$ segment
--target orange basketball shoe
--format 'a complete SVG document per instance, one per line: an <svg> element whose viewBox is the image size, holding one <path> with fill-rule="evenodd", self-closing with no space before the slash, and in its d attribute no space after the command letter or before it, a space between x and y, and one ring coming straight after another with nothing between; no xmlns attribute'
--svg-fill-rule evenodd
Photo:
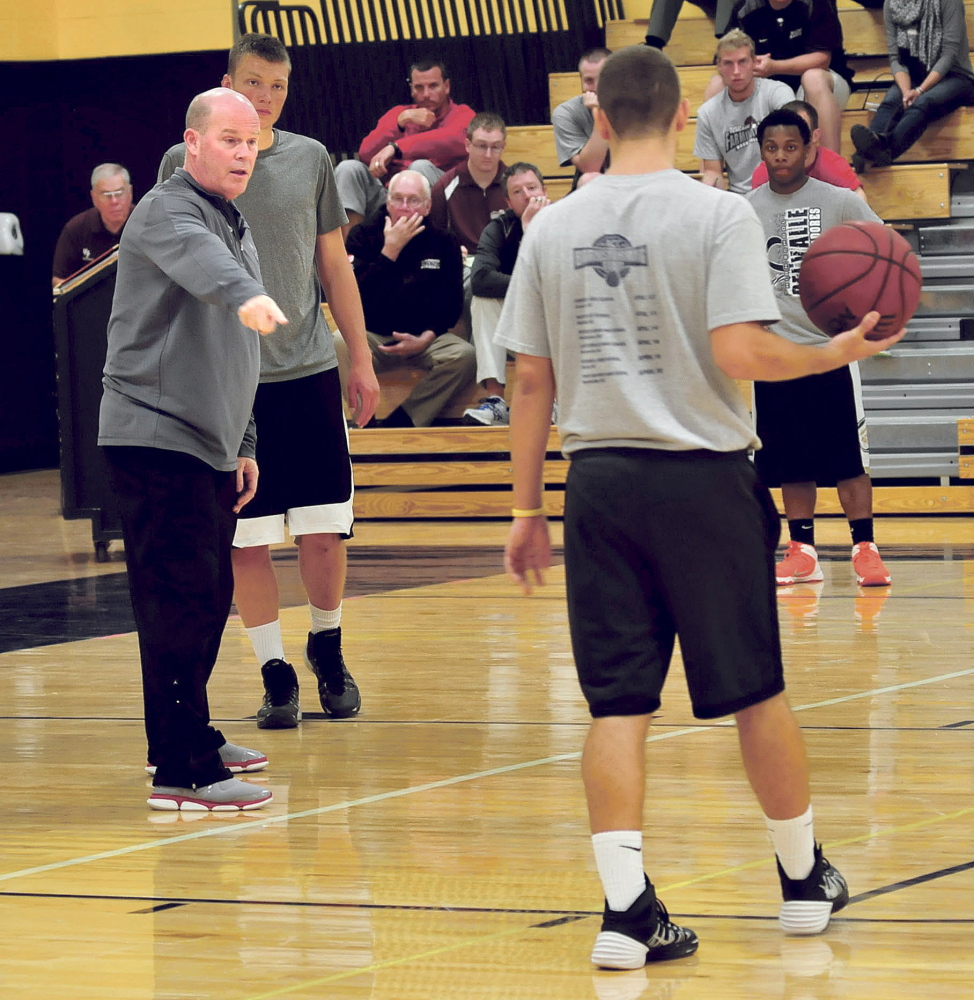
<svg viewBox="0 0 974 1000"><path fill-rule="evenodd" d="M810 545L793 541L789 541L782 561L776 564L775 571L776 581L779 586L784 586L800 583L814 583L824 580L824 575L819 564L815 548Z"/></svg>
<svg viewBox="0 0 974 1000"><path fill-rule="evenodd" d="M857 577L858 584L863 587L876 586L885 586L891 584L891 577L880 556L876 545L872 542L861 542L852 547L852 564Z"/></svg>

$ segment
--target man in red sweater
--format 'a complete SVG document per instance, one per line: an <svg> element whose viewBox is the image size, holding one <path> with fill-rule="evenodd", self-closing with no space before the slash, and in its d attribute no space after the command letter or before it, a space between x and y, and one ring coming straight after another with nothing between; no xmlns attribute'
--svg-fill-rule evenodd
<svg viewBox="0 0 974 1000"><path fill-rule="evenodd" d="M358 160L341 161L335 169L338 193L349 220L343 231L344 236L355 225L376 212L386 202L386 185L394 175L407 168L425 176L432 187L442 174L466 158L466 130L475 113L468 105L456 104L450 99L450 79L445 64L435 60L424 60L411 65L409 80L413 103L394 107L384 114L359 146Z"/></svg>

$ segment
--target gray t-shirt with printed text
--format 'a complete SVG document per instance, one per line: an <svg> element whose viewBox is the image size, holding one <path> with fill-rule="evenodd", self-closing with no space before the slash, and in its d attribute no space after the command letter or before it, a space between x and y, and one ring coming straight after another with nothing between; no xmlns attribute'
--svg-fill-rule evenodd
<svg viewBox="0 0 974 1000"><path fill-rule="evenodd" d="M694 155L703 160L722 160L727 168L729 190L742 195L751 190L751 177L761 158L757 137L757 127L766 116L794 99L795 95L786 84L771 79L755 78L753 94L744 101L736 102L732 100L726 87L699 107L695 136Z"/></svg>
<svg viewBox="0 0 974 1000"><path fill-rule="evenodd" d="M783 320L772 327L776 333L798 344L821 344L828 339L810 320L801 305L798 286L799 270L806 251L815 238L827 229L846 221L882 222L869 206L851 191L809 177L801 189L792 194L785 195L773 193L770 184L764 184L750 193L747 198L760 220L765 232L765 258Z"/></svg>
<svg viewBox="0 0 974 1000"><path fill-rule="evenodd" d="M536 216L523 241L494 339L514 352L552 359L557 389L560 430L565 454L593 447L641 447L676 451L698 449L726 452L759 446L737 385L715 364L709 331L720 326L752 321L769 323L780 318L764 263L762 230L750 206L737 196L705 186L674 169L640 175L605 175Z"/></svg>
<svg viewBox="0 0 974 1000"><path fill-rule="evenodd" d="M315 139L275 129L273 146L260 152L246 191L233 202L251 227L267 292L280 305L289 323L261 339L261 382L286 381L332 369L338 364L332 337L320 306L322 297L315 264L316 237L339 228L348 221L336 191L332 163L326 148ZM185 159L185 144L179 144L166 152L159 169L159 180L165 180Z"/></svg>

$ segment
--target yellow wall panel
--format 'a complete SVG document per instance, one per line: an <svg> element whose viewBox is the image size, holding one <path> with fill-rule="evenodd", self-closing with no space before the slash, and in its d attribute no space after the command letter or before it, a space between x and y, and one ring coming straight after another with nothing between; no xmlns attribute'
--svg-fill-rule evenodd
<svg viewBox="0 0 974 1000"><path fill-rule="evenodd" d="M57 0L39 0L27 4L21 0L6 0L0 6L0 61L42 61L57 58Z"/></svg>
<svg viewBox="0 0 974 1000"><path fill-rule="evenodd" d="M228 49L233 40L232 13L235 5L229 0L118 0L110 5L101 0L4 0L0 23L0 60L25 60L78 59L174 52Z"/></svg>

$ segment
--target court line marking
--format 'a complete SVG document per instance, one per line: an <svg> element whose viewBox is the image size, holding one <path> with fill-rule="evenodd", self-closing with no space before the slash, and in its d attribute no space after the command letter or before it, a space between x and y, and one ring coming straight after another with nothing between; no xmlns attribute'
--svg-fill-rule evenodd
<svg viewBox="0 0 974 1000"><path fill-rule="evenodd" d="M499 775L581 758L580 750L444 779L293 813L286 813L178 835L93 854L0 874L0 883L43 873L210 837L234 835L298 819L322 815ZM792 708L796 713L928 685L974 674L974 667L968 669L850 694ZM649 735L647 743L734 726L734 719L727 719L709 726L692 726ZM673 888L718 876L712 875L666 887ZM871 838L872 834L865 837L836 842L837 846ZM728 874L744 868L733 868L717 874ZM771 862L763 861L743 867L754 867Z"/></svg>

